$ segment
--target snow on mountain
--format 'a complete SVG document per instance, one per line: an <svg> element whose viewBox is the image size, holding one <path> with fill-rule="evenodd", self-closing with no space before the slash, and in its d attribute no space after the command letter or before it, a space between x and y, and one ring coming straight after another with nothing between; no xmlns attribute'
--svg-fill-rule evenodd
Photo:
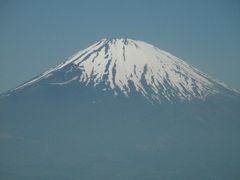
<svg viewBox="0 0 240 180"><path fill-rule="evenodd" d="M122 94L129 97L134 91L142 95L150 101L156 101L160 102L163 100L171 101L172 99L185 100L190 100L193 98L204 99L207 95L221 94L227 91L234 91L225 85L215 80L178 58L143 41L128 39L103 39L86 49L80 51L58 66L47 71L20 86L13 90L14 91L28 87L43 80L52 85L66 85L76 81L86 86L101 87L102 91L111 91L115 96Z"/></svg>

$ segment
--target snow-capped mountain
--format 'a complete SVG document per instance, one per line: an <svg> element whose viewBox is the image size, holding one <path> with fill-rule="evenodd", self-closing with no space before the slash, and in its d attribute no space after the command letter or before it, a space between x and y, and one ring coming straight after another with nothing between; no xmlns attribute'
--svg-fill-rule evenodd
<svg viewBox="0 0 240 180"><path fill-rule="evenodd" d="M18 87L11 92L14 92L33 85L39 82L50 85L63 86L75 82L81 83L81 85L97 87L104 91L109 91L116 96L122 94L125 96L131 96L131 93L136 92L152 102L156 101L160 102L164 100L170 101L174 99L183 100L189 100L194 98L203 99L209 95L222 94L227 91L231 92L232 90L225 85L211 78L185 62L169 53L159 49L143 41L128 39L103 39L87 48L75 54L66 61L58 66L47 71Z"/></svg>
<svg viewBox="0 0 240 180"><path fill-rule="evenodd" d="M223 179L234 180L239 179L240 155L240 145L239 141L240 133L240 97L238 92L213 79L176 57L145 42L128 39L103 39L88 48L77 53L61 64L45 72L14 89L0 96L0 179L24 180L28 179L41 180L57 179L62 180L69 180L78 179L91 180L158 179Z"/></svg>

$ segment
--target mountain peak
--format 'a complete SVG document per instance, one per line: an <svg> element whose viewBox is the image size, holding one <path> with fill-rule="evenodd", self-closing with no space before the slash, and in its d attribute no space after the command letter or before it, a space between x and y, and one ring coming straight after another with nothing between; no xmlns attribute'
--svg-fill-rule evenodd
<svg viewBox="0 0 240 180"><path fill-rule="evenodd" d="M78 52L63 63L45 72L33 79L16 88L15 90L23 89L41 81L46 84L58 86L64 86L78 81L81 85L96 87L101 87L101 91L107 91L112 92L115 96L122 94L125 96L129 96L133 93L140 94L153 103L155 101L160 102L165 100L169 101L178 100L190 100L194 98L203 99L207 96L225 92L226 91L232 91L225 85L216 81L180 59L165 51L159 49L148 43L142 41L129 39L130 38L114 38L108 39L104 38L87 48Z"/></svg>

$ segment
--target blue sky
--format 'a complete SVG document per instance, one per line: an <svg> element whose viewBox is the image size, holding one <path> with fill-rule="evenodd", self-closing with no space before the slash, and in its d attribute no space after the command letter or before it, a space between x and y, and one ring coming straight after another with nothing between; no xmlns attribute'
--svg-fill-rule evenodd
<svg viewBox="0 0 240 180"><path fill-rule="evenodd" d="M69 56L81 49L85 48L102 38L125 37L142 40L148 42L181 58L206 73L224 82L233 87L240 89L240 8L240 1L236 0L163 0L99 0L64 0L24 0L20 1L16 0L0 0L0 93L13 88L36 75L63 61Z"/></svg>

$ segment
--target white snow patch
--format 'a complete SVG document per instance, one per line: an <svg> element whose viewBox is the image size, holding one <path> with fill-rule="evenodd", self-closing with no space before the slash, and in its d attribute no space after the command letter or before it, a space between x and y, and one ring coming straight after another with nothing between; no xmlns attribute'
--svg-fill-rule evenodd
<svg viewBox="0 0 240 180"><path fill-rule="evenodd" d="M67 81L63 82L50 83L48 84L55 85L64 85L69 84L69 83L78 79L78 76L76 76L71 79Z"/></svg>

